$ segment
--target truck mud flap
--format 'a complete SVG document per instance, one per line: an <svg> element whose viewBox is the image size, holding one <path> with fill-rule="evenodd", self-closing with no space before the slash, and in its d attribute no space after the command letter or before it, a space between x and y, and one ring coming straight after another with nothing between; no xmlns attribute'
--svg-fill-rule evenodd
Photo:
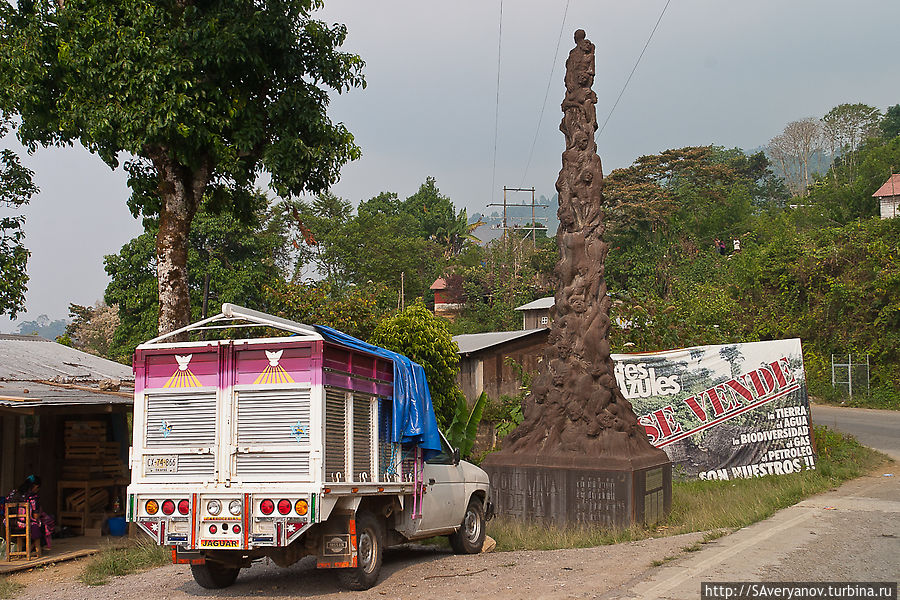
<svg viewBox="0 0 900 600"><path fill-rule="evenodd" d="M357 566L357 547L355 514L348 512L333 513L324 524L324 529L317 556L317 568L348 568Z"/></svg>
<svg viewBox="0 0 900 600"><path fill-rule="evenodd" d="M172 546L172 560L173 564L205 564L206 561L202 552L197 550L185 550L181 549L177 546Z"/></svg>

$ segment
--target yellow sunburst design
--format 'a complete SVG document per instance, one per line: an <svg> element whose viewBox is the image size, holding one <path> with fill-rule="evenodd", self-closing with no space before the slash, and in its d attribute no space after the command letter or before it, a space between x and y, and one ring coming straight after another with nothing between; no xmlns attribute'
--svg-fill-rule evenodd
<svg viewBox="0 0 900 600"><path fill-rule="evenodd" d="M188 367L192 355L175 355L176 362L178 363L178 369L169 379L163 387L166 388L185 388L202 387L202 385Z"/></svg>
<svg viewBox="0 0 900 600"><path fill-rule="evenodd" d="M269 364L260 374L254 382L254 384L274 384L295 383L292 378L279 364L280 359L284 350L280 350L275 352L265 351Z"/></svg>
<svg viewBox="0 0 900 600"><path fill-rule="evenodd" d="M273 366L269 364L260 374L254 382L254 384L274 384L295 383L291 376L279 365Z"/></svg>

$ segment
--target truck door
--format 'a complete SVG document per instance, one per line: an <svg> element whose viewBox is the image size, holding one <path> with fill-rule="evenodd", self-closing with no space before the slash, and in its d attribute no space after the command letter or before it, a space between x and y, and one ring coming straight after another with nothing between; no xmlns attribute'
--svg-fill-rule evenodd
<svg viewBox="0 0 900 600"><path fill-rule="evenodd" d="M422 504L422 516L416 533L447 531L460 525L466 508L465 485L461 467L453 462L453 451L443 435L441 435L442 452L424 463L424 480L425 492Z"/></svg>

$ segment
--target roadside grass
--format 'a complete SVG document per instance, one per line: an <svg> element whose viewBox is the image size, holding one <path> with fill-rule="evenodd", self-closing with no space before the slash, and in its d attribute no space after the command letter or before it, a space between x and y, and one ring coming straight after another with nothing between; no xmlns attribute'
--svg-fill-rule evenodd
<svg viewBox="0 0 900 600"><path fill-rule="evenodd" d="M683 549L689 552L698 550L701 544L708 543L730 532L769 517L777 511L870 471L887 459L884 455L861 445L851 436L846 436L828 428L816 426L813 433L818 454L817 469L786 475L775 475L749 479L674 482L672 510L666 520L651 527L635 526L627 529L611 530L585 524L561 526L539 522L526 522L499 517L487 523L487 534L497 541L497 551L532 550L590 547L649 538L676 535L692 532L708 531L702 542Z"/></svg>
<svg viewBox="0 0 900 600"><path fill-rule="evenodd" d="M0 577L0 599L4 600L14 598L14 596L24 588L24 586L18 583L11 581L5 577Z"/></svg>
<svg viewBox="0 0 900 600"><path fill-rule="evenodd" d="M81 582L89 586L97 586L107 584L110 577L130 574L146 570L167 564L171 562L171 552L167 547L159 546L151 540L141 539L124 548L108 548L89 560L84 567L79 577Z"/></svg>
<svg viewBox="0 0 900 600"><path fill-rule="evenodd" d="M816 403L837 406L889 410L900 410L900 394L891 387L876 387L865 393L859 393L851 397L829 387L821 393L809 398Z"/></svg>

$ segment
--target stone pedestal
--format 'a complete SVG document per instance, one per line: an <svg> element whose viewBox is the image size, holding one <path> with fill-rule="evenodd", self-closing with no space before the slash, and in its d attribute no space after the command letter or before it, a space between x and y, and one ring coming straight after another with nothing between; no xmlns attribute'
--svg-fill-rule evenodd
<svg viewBox="0 0 900 600"><path fill-rule="evenodd" d="M482 466L489 476L491 483L491 496L497 514L525 520L540 520L558 524L575 523L589 523L611 528L624 528L641 523L650 525L664 518L671 508L672 495L672 463L668 461L646 460L635 462L618 459L602 459L561 455L549 456L521 455L490 455Z"/></svg>

